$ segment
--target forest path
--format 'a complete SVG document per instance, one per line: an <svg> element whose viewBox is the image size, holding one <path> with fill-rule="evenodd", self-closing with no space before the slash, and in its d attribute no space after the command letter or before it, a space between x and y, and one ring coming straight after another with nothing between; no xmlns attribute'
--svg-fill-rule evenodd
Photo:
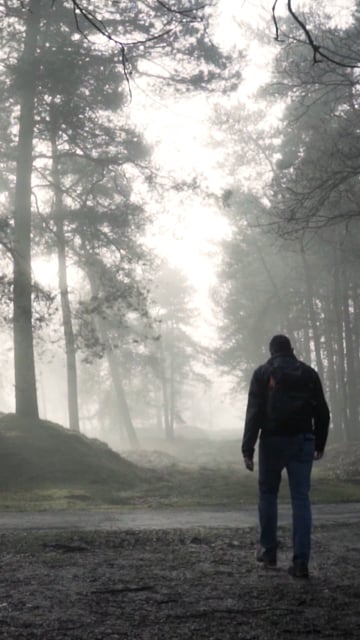
<svg viewBox="0 0 360 640"><path fill-rule="evenodd" d="M81 529L85 530L164 529L216 527L229 527L244 528L256 526L257 522L257 508L253 506L239 507L238 511L219 508L168 508L104 509L25 512L0 512L0 531L11 530L47 530L51 529L60 530ZM340 503L336 504L313 504L313 514L314 524L331 523L344 523L360 521L360 503ZM291 509L289 504L281 504L279 508L279 525L291 525Z"/></svg>

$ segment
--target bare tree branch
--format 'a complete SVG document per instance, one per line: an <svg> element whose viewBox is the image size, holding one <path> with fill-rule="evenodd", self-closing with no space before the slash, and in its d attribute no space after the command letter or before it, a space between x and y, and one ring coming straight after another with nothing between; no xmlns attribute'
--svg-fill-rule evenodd
<svg viewBox="0 0 360 640"><path fill-rule="evenodd" d="M143 39L123 41L114 36L105 23L95 12L87 8L78 0L71 0L73 7L74 17L77 29L84 37L88 39L87 35L82 28L79 21L80 15L95 31L120 48L122 65L130 96L131 98L131 93L130 78L132 74L131 64L127 55L127 47L138 47L159 40L163 39L175 31L179 24L185 21L190 22L201 22L203 19L202 13L207 5L203 4L181 9L176 9L163 0L156 0L156 4L164 9L169 14L169 18L158 32L148 36ZM53 4L56 1L52 0Z"/></svg>
<svg viewBox="0 0 360 640"><path fill-rule="evenodd" d="M275 30L275 39L276 41L280 41L279 34L279 28L277 19L276 14L276 8L278 0L275 0L275 1L272 7L272 16L274 24Z"/></svg>
<svg viewBox="0 0 360 640"><path fill-rule="evenodd" d="M360 62L353 63L349 60L344 62L339 59L345 57L335 52L328 53L325 48L315 42L311 32L303 21L294 10L292 4L292 0L287 0L287 6L289 14L304 34L306 38L304 44L308 45L313 50L313 63L317 64L325 60L335 65L345 68L353 69L360 68ZM275 30L275 40L280 41L279 32L280 34L278 19L276 14L277 0L275 0L272 9L272 14Z"/></svg>
<svg viewBox="0 0 360 640"><path fill-rule="evenodd" d="M206 4L199 5L195 7L193 7L186 9L177 10L173 8L162 0L157 0L157 4L161 6L166 10L171 13L177 14L183 16L190 17L188 16L194 15L198 12L203 10L206 8ZM198 20L197 16L195 19Z"/></svg>
<svg viewBox="0 0 360 640"><path fill-rule="evenodd" d="M130 98L132 95L130 83L131 66L127 57L124 43L113 37L103 21L96 16L92 11L86 9L76 0L72 0L74 16L77 29L82 35L88 39L86 35L81 28L78 19L78 13L99 33L105 37L110 41L115 43L120 47L121 53L122 65L126 82L127 82Z"/></svg>

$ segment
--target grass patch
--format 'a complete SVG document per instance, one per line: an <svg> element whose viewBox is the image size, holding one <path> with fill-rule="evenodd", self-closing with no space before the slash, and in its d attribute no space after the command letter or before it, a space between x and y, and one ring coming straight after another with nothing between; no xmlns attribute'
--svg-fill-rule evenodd
<svg viewBox="0 0 360 640"><path fill-rule="evenodd" d="M360 502L360 482L352 479L346 480L337 480L339 479L324 476L315 478L313 482L312 493L312 502L323 503L355 502Z"/></svg>
<svg viewBox="0 0 360 640"><path fill-rule="evenodd" d="M170 507L187 508L220 507L234 509L257 503L257 477L231 471L225 474L223 470L205 468L191 471L175 469L166 472L166 481L161 480L151 485L140 485L130 490L106 486L95 490L93 486L87 488L59 488L0 492L0 510L58 510L65 509L78 510L96 508L134 508L165 508ZM360 484L326 478L313 478L312 501L316 503L360 502ZM280 500L287 503L290 498L285 477L280 490Z"/></svg>
<svg viewBox="0 0 360 640"><path fill-rule="evenodd" d="M214 443L212 449L207 442L203 450L198 442L198 456L201 466L187 465L181 462L168 464L159 469L151 468L137 464L113 451L104 443L70 431L59 425L49 422L20 419L12 414L0 418L0 510L33 510L64 509L164 507L217 507L236 508L257 503L257 473L251 474L243 470L241 457L233 443L231 447ZM314 470L312 496L313 502L360 502L360 482L356 477L340 478L334 475L329 468L323 467L321 473L316 466ZM280 494L280 500L290 500L285 473ZM145 461L146 455L139 452L137 459ZM208 464L202 463L206 455L210 456ZM218 465L215 457L221 453Z"/></svg>

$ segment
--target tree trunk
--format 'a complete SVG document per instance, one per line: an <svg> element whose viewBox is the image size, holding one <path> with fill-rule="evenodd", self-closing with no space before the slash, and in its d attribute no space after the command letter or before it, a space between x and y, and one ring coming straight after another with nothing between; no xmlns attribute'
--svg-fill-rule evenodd
<svg viewBox="0 0 360 640"><path fill-rule="evenodd" d="M174 346L174 335L173 326L171 323L170 334L169 357L170 362L169 363L169 412L170 429L173 440L175 436L175 423L176 399L175 376Z"/></svg>
<svg viewBox="0 0 360 640"><path fill-rule="evenodd" d="M305 277L306 293L306 301L308 308L314 346L317 370L322 381L324 377L324 370L322 360L320 334L314 304L314 298L312 278L304 250L302 248L301 253Z"/></svg>
<svg viewBox="0 0 360 640"><path fill-rule="evenodd" d="M324 326L325 345L327 366L327 375L330 409L331 409L333 437L336 442L340 442L344 440L344 434L341 427L342 421L339 409L336 369L335 362L336 362L334 348L336 337L333 330L334 320L334 316L332 306L332 295L330 295L330 290L328 290L325 297Z"/></svg>
<svg viewBox="0 0 360 640"><path fill-rule="evenodd" d="M173 440L175 436L175 392L174 363L172 357L170 365L169 395L169 408L170 412L169 416L170 428Z"/></svg>
<svg viewBox="0 0 360 640"><path fill-rule="evenodd" d="M311 342L310 338L309 317L308 312L307 305L305 305L304 315L305 315L302 346L303 356L305 362L311 364Z"/></svg>
<svg viewBox="0 0 360 640"><path fill-rule="evenodd" d="M254 245L256 251L264 270L274 294L277 299L279 304L280 309L283 305L283 298L275 278L274 278L270 268L257 242L255 242ZM295 334L292 320L289 316L286 319L285 324L286 332L290 339L293 344L294 342Z"/></svg>
<svg viewBox="0 0 360 640"><path fill-rule="evenodd" d="M358 392L358 388L357 381L355 377L354 358L354 351L352 330L349 306L349 286L344 265L341 272L342 278L342 307L345 343L346 355L346 378L348 405L349 425L349 433L351 440L356 440L359 435L359 431L357 421L357 403L356 399Z"/></svg>
<svg viewBox="0 0 360 640"><path fill-rule="evenodd" d="M334 290L333 301L336 319L336 329L337 337L336 341L337 379L337 384L339 399L339 411L341 418L341 423L343 427L344 435L344 439L348 442L350 438L348 411L348 407L347 390L345 382L346 376L345 353L344 342L343 323L341 311L340 292L339 272L338 257L335 264L334 279Z"/></svg>
<svg viewBox="0 0 360 640"><path fill-rule="evenodd" d="M16 180L14 204L14 237L13 294L15 389L16 413L21 416L39 418L38 410L32 325L31 241L31 190L33 138L34 134L34 116L38 63L36 54L40 23L41 2L37 0L30 0L26 16L26 30L20 66L22 73L22 86L20 100L20 113L17 152Z"/></svg>
<svg viewBox="0 0 360 640"><path fill-rule="evenodd" d="M354 348L354 353L355 359L354 363L355 373L355 380L360 380L360 342L359 344L360 336L360 300L359 302L360 291L357 282L353 282L352 286L353 308L353 326ZM358 393L357 396L357 409L358 421L360 417L360 398Z"/></svg>
<svg viewBox="0 0 360 640"><path fill-rule="evenodd" d="M78 389L75 342L72 321L72 316L69 295L67 277L66 252L66 243L64 231L63 214L63 201L58 161L58 154L56 137L56 133L52 130L51 135L52 163L52 173L55 207L56 244L58 259L58 273L62 312L65 346L67 381L68 413L70 430L80 432L78 401ZM49 126L53 127L51 121Z"/></svg>
<svg viewBox="0 0 360 640"><path fill-rule="evenodd" d="M108 335L104 322L98 315L95 320L101 341L105 344L105 351L109 366L112 381L116 397L116 404L117 412L124 427L128 437L130 445L135 448L139 445L137 434L132 421L124 389L119 372L119 364L112 346L109 342ZM87 272L89 279L92 294L95 298L99 293L98 279L95 272L96 268L91 265L87 265Z"/></svg>
<svg viewBox="0 0 360 640"><path fill-rule="evenodd" d="M168 384L168 380L166 370L165 356L161 337L159 346L160 352L160 372L163 400L164 421L165 431L165 437L167 441L172 442L174 441L174 434L173 423L171 422L170 411L170 404Z"/></svg>
<svg viewBox="0 0 360 640"><path fill-rule="evenodd" d="M134 448L139 446L138 438L131 417L123 385L119 373L119 368L117 359L113 350L110 346L106 348L106 353L108 361L115 392L118 412L122 419L130 445Z"/></svg>
<svg viewBox="0 0 360 640"><path fill-rule="evenodd" d="M161 410L162 406L161 398L162 397L158 398L158 394L160 397L160 393L155 392L156 412L156 426L157 430L159 433L163 433L163 415Z"/></svg>

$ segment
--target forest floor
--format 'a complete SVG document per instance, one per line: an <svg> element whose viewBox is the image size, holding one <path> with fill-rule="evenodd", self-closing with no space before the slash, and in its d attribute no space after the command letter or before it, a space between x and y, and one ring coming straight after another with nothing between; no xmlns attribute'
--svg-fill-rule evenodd
<svg viewBox="0 0 360 640"><path fill-rule="evenodd" d="M265 570L255 562L257 530L253 527L245 529L216 527L105 531L76 530L4 531L0 534L0 638L15 640L103 640L108 639L151 640L273 640L358 639L360 634L360 523L315 525L313 537L313 555L310 580L294 580L286 572L291 558L290 531L288 527L280 527L280 555L278 569Z"/></svg>
<svg viewBox="0 0 360 640"><path fill-rule="evenodd" d="M328 448L325 460L313 470L313 494L315 522L310 580L293 580L286 571L291 558L290 519L280 519L280 560L277 570L265 571L255 563L257 531L255 518L235 525L225 518L190 519L185 528L180 526L179 515L185 509L238 511L255 508L257 491L257 473L249 474L242 469L240 441L178 441L174 451L136 451L121 456L103 443L72 432L56 424L7 416L0 417L0 640L317 640L357 640L360 636L360 523L354 503L360 503L360 446ZM331 525L318 517L323 507L337 511ZM157 521L141 527L136 522L142 509ZM112 512L116 520L126 517L133 528L115 527ZM170 523L164 521L167 510L176 508L177 514ZM282 483L281 504L287 499L286 482Z"/></svg>

